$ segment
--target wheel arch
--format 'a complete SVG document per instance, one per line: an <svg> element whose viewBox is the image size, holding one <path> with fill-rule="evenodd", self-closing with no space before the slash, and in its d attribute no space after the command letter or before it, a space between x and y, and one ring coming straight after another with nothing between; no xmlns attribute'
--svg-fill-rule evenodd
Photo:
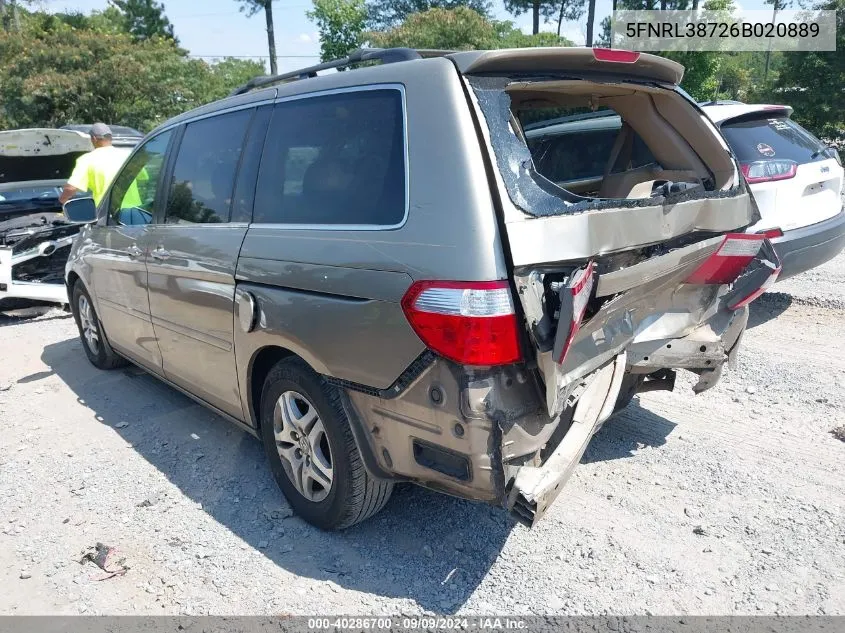
<svg viewBox="0 0 845 633"><path fill-rule="evenodd" d="M256 350L250 360L247 375L247 400L249 420L256 430L260 432L260 413L259 409L262 389L267 376L274 366L283 359L294 357L303 360L300 356L288 349L277 345L267 345Z"/></svg>
<svg viewBox="0 0 845 633"><path fill-rule="evenodd" d="M79 274L72 269L67 275L66 280L66 284L68 299L70 306L71 310L75 315L75 308L72 294L74 288L76 284L81 278Z"/></svg>

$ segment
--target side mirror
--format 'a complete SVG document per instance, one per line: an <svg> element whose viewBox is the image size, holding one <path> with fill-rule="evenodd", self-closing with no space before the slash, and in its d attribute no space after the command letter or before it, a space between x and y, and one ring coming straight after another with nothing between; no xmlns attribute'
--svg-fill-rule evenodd
<svg viewBox="0 0 845 633"><path fill-rule="evenodd" d="M88 197L86 198L78 198L67 201L63 206L64 215L69 222L77 224L84 224L96 221L97 217L97 210L93 198Z"/></svg>

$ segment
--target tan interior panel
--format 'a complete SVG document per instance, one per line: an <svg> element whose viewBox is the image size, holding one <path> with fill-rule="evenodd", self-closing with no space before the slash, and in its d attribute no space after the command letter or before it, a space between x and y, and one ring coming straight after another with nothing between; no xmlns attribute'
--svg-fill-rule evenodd
<svg viewBox="0 0 845 633"><path fill-rule="evenodd" d="M735 172L726 148L719 138L695 110L691 109L682 96L672 91L657 87L618 83L606 84L580 80L563 80L538 82L515 82L507 87L514 111L561 107L565 108L586 107L595 110L605 107L614 110L644 142L660 166L648 166L608 175L601 184L598 195L603 198L628 198L637 185L655 180L663 180L699 183L712 178L717 189L726 189L734 184Z"/></svg>

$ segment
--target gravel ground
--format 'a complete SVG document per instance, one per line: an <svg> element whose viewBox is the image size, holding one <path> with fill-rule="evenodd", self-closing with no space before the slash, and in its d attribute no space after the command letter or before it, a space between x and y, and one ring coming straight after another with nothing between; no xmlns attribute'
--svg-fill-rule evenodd
<svg viewBox="0 0 845 633"><path fill-rule="evenodd" d="M387 508L371 521L339 534L321 533L293 516L270 476L258 442L137 369L99 372L86 361L71 318L55 310L38 317L0 318L0 340L6 361L0 368L0 614L414 614L419 612L549 614L845 614L845 443L832 431L845 425L845 258L844 254L821 269L781 284L755 304L738 366L713 390L693 398L690 379L681 378L675 392L646 394L598 433L568 486L541 524L531 531L512 523L501 511L407 486L397 490ZM114 546L130 570L106 580L96 565L78 563L83 551L99 542Z"/></svg>

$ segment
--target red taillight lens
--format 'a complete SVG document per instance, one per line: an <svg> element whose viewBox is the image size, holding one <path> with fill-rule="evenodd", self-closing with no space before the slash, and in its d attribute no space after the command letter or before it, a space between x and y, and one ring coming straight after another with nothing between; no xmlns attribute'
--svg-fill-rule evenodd
<svg viewBox="0 0 845 633"><path fill-rule="evenodd" d="M748 183L752 184L756 183L785 180L793 178L797 172L797 163L790 160L765 160L745 163L740 164L742 171Z"/></svg>
<svg viewBox="0 0 845 633"><path fill-rule="evenodd" d="M558 358L558 364L563 362L581 325L593 290L595 278L594 272L595 265L592 261L584 268L576 271L568 285L571 302L561 303L561 316L557 327L564 327L566 321L564 312L570 312L568 334Z"/></svg>
<svg viewBox="0 0 845 633"><path fill-rule="evenodd" d="M758 232L757 234L767 239L779 238L783 236L783 231L779 228L776 228Z"/></svg>
<svg viewBox="0 0 845 633"><path fill-rule="evenodd" d="M727 234L718 250L701 264L686 281L692 284L723 284L732 283L753 259L758 254L765 239L763 235L747 234Z"/></svg>
<svg viewBox="0 0 845 633"><path fill-rule="evenodd" d="M517 320L508 284L504 281L473 282L420 281L413 284L402 299L402 307L411 326L427 347L446 358L465 365L499 365L517 362L521 359L518 337Z"/></svg>
<svg viewBox="0 0 845 633"><path fill-rule="evenodd" d="M640 52L617 49L612 49L596 47L593 51L594 58L599 61L625 63L636 63L640 56Z"/></svg>
<svg viewBox="0 0 845 633"><path fill-rule="evenodd" d="M776 281L782 269L781 265L778 265L762 285L756 290L745 297L728 305L729 310L737 310L749 304L769 289Z"/></svg>

